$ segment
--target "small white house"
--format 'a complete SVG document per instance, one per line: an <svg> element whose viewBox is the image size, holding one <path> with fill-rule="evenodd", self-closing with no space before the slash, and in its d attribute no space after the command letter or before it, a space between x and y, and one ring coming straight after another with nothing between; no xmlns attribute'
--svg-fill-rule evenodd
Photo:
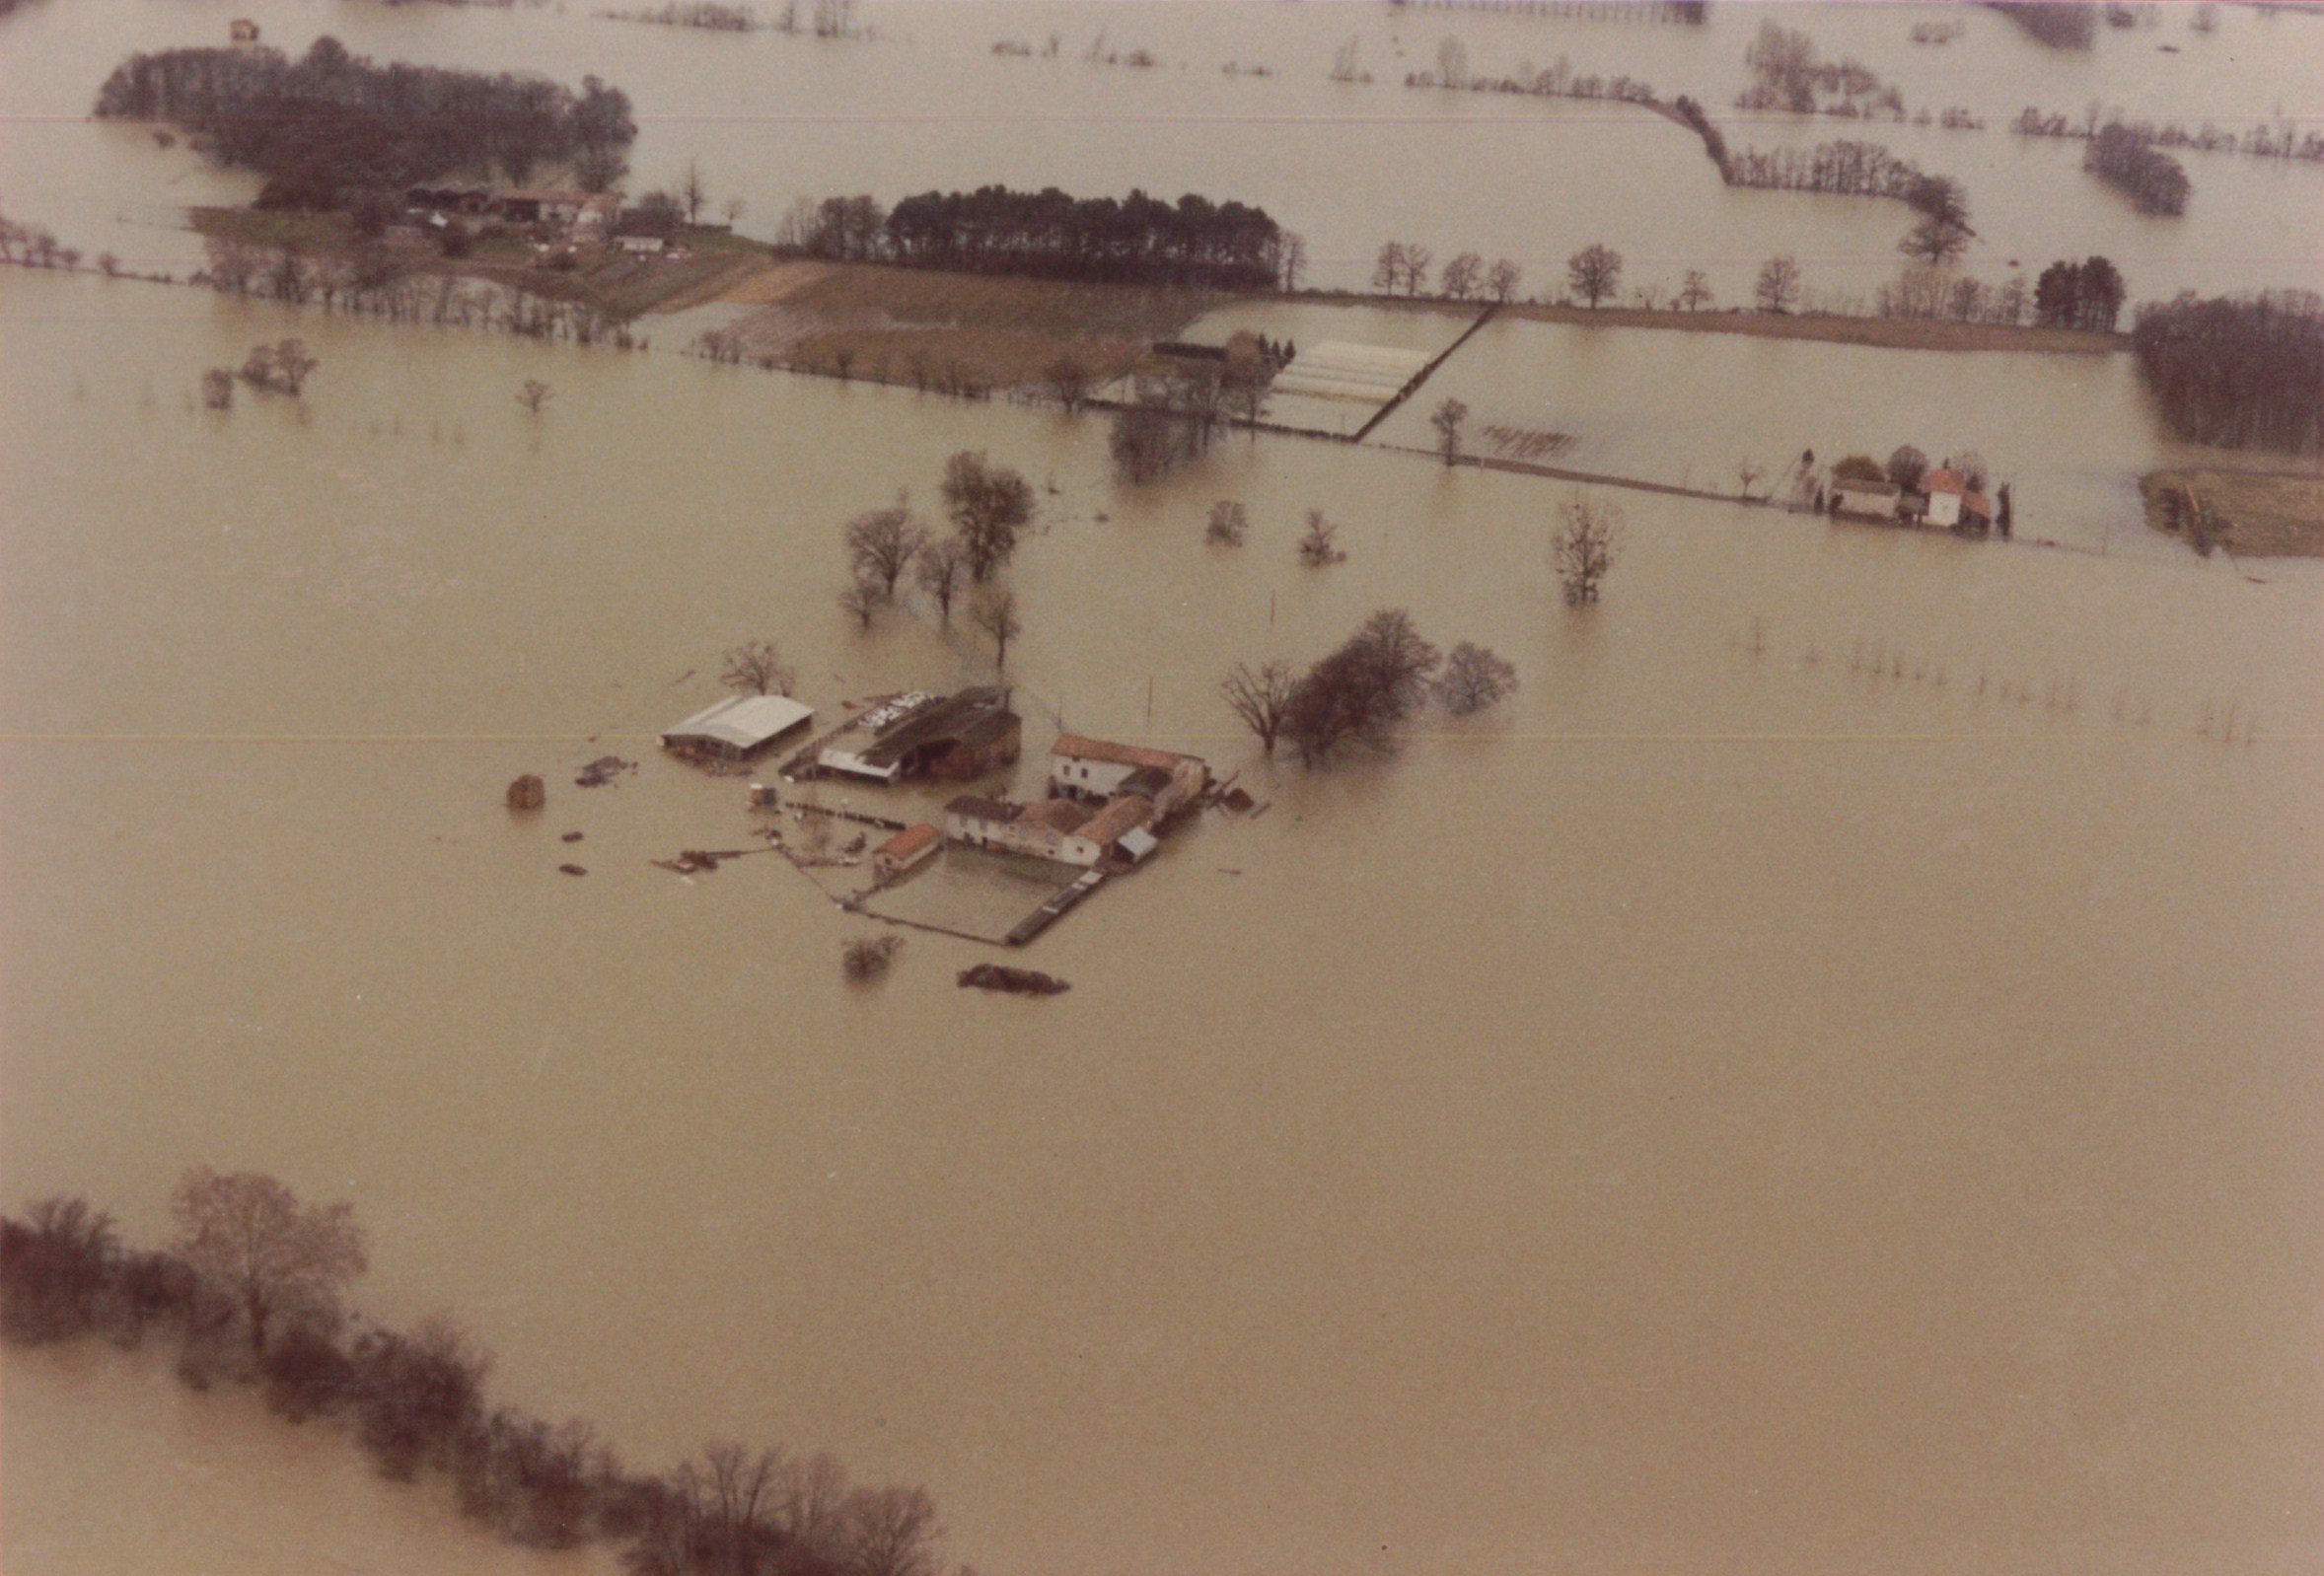
<svg viewBox="0 0 2324 1576"><path fill-rule="evenodd" d="M1962 520L1963 502L1969 490L1959 472L1946 468L1938 468L1928 472L1925 481L1927 500L1925 523L1933 527L1956 528Z"/></svg>

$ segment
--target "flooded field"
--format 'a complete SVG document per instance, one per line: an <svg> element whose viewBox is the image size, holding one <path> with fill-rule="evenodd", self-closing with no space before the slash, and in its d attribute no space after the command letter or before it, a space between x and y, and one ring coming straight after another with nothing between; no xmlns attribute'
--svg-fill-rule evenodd
<svg viewBox="0 0 2324 1576"><path fill-rule="evenodd" d="M1695 137L1663 116L1629 106L1405 89L1405 74L1434 69L1444 39L1459 41L1476 76L1499 77L1565 58L1575 72L1630 76L1703 102L1739 147L1866 138L1964 183L1979 236L1967 261L1988 279L2097 251L2120 264L2135 299L2164 299L2180 290L2323 285L2324 166L2187 153L2196 195L2183 219L2147 219L2081 170L2080 143L2014 138L2004 124L2028 106L2078 116L2091 101L2138 117L2229 127L2313 118L2324 22L2305 14L2223 6L2215 33L2193 35L2180 8L2154 7L2152 28L2103 29L2089 53L2045 50L1999 16L1961 6L1714 6L1701 28L1418 6L1185 4L870 2L856 14L877 38L840 41L615 23L582 6L315 5L296 0L131 0L130 9L30 5L10 19L0 93L15 118L0 157L0 186L12 215L45 223L72 244L182 272L199 261L193 238L172 231L175 204L247 198L255 182L207 170L187 148L157 149L141 129L84 121L98 87L127 47L224 43L229 19L249 15L269 42L299 52L325 32L379 59L607 78L637 103L634 189L670 182L695 158L718 195L746 198L745 230L768 237L794 197L868 192L888 203L918 189L1055 184L1078 194L1196 191L1260 204L1308 240L1314 284L1362 288L1386 240L1518 260L1529 292L1561 289L1564 257L1598 240L1627 255L1626 289L1652 284L1668 299L1688 268L1704 268L1723 303L1746 302L1760 261L1781 251L1800 257L1810 300L1862 303L1895 270L1910 212L1894 201L1726 189ZM1987 120L1985 132L1748 114L1733 108L1753 32L1769 14L1809 34L1826 57L1857 56L1919 110L1964 107ZM1958 20L1963 36L1939 48L1911 42L1915 25ZM1336 51L1352 38L1363 83L1328 80ZM1100 55L1153 54L1150 70L1090 60ZM994 54L1002 41L1034 47L1034 59Z"/></svg>
<svg viewBox="0 0 2324 1576"><path fill-rule="evenodd" d="M1619 331L1503 318L1487 324L1368 438L1370 442L1421 451L1437 446L1430 418L1445 397L1469 406L1467 449L1489 457L1499 454L1488 428L1564 437L1546 464L1731 495L1743 490L1746 465L1753 497L1776 491L1806 450L1827 466L1851 452L1884 458L1905 443L1922 448L1935 461L1963 452L1979 452L2013 490L2018 534L2096 551L2177 556L2183 549L2141 525L2137 478L2184 450L2161 431L2129 355L1925 352L1714 333Z"/></svg>
<svg viewBox="0 0 2324 1576"><path fill-rule="evenodd" d="M1152 486L1117 483L1106 420L675 355L706 326L885 356L937 326L1038 368L1068 318L1109 373L1156 337L1290 339L1346 386L1450 349L1483 310L1155 299L791 265L644 325L650 354L404 327L126 281L0 270L0 1204L84 1191L149 1244L187 1166L275 1173L309 1198L350 1200L373 1238L357 1305L392 1325L449 1310L493 1356L494 1395L543 1418L588 1417L643 1471L727 1437L837 1454L862 1480L926 1484L955 1559L995 1576L1465 1576L1472 1572L2292 1576L2324 1567L2324 562L2197 554L2142 523L2141 472L2218 462L2166 439L2127 354L1952 353L1495 319L1359 445L1238 431ZM1738 146L1866 138L1967 186L1981 278L2103 252L2133 298L2324 283L2324 167L2188 152L2189 213L2152 220L2081 171L2082 145L2007 133L2023 107L2245 127L2317 120L2324 17L2257 7L2142 7L2083 53L2047 51L1985 6L1711 6L1705 27L1433 6L867 0L851 40L624 25L582 5L40 0L0 20L0 203L88 251L183 274L202 259L183 208L249 200L257 182L88 107L127 49L221 43L238 16L292 52L327 33L375 58L611 80L636 101L633 193L699 165L763 237L796 197L1008 184L1252 201L1306 237L1313 285L1362 290L1384 240L1521 262L1524 294L1561 289L1567 254L1602 240L1666 303L1690 267L1735 307L1771 253L1798 256L1810 306L1858 306L1897 269L1902 203L1727 188L1690 131L1637 107L1405 89L1452 37L1480 76L1568 65L1698 97ZM1020 953L915 929L876 984L839 977L863 872L753 857L680 875L654 861L752 843L747 782L666 757L657 734L717 698L724 651L775 639L825 729L863 696L1007 682L1026 750L979 793L1035 795L1060 730L1198 752L1268 809L1201 816ZM552 1557L488 1541L432 1490L386 1485L345 1438L96 1345L2 1355L0 1567L11 1575L334 1569L596 1575L608 1551ZM1231 664L1317 659L1380 607L1515 664L1515 696L1320 772L1265 757L1217 693ZM905 493L932 524L946 457L966 449L1021 470L1035 489L1005 673L962 609L843 609L842 522ZM2014 494L2019 541L1988 543L1431 462L1430 413L1461 398L1470 452L1710 493L1773 488L1799 454L1979 451ZM1744 50L1770 16L1983 132L1743 113ZM1005 931L1075 873L954 851L880 900L922 925ZM1623 514L1603 604L1562 605L1548 542L1576 496ZM201 408L197 380L290 334L321 359L305 394ZM1317 372L1268 419L1352 437L1378 410ZM958 787L823 786L827 808L933 820ZM956 970L1001 959L1072 981L1047 1001L957 989ZM1344 562L1307 568L1294 549L1311 510L1337 526ZM1242 546L1204 540L1217 502L1248 511ZM546 809L512 816L504 787L543 775ZM610 752L639 765L590 789L575 773Z"/></svg>
<svg viewBox="0 0 2324 1576"><path fill-rule="evenodd" d="M2285 1572L2311 1571L2324 1541L2323 1068L2318 566L1973 544L1635 493L1603 607L1561 607L1545 544L1565 485L1344 445L1237 434L1164 484L1117 489L1100 420L640 355L362 324L175 290L12 272L0 282L0 332L31 377L0 388L0 876L9 1202L83 1189L156 1241L171 1183L193 1162L277 1173L307 1196L351 1198L375 1240L360 1304L391 1323L450 1308L494 1354L496 1391L542 1416L586 1415L649 1469L723 1435L834 1450L863 1477L927 1483L960 1558L1007 1573L1561 1570ZM718 653L752 635L781 640L810 703L991 679L987 644L917 609L858 629L838 606L840 521L908 487L927 505L946 455L965 446L1026 471L1040 514L1011 573L1026 628L1009 652L1032 785L1057 724L1199 752L1273 807L1258 821L1209 816L1021 957L1075 985L1049 1002L958 991L952 972L995 952L916 933L876 989L841 985L838 942L864 929L771 858L682 880L649 861L748 835L743 784L661 758L652 736L713 698ZM1 1561L14 1575L181 1563L184 1458L219 1459L198 1496L274 1523L220 1548L349 1551L383 1490L271 1422L218 1424L166 1381L10 1357ZM1318 655L1381 605L1509 657L1524 687L1484 719L1429 722L1392 757L1316 774L1263 761L1212 687L1231 661ZM1835 447L1920 431L1919 394L1846 432L1808 357L1848 350L1666 334L1641 355L1779 357L1782 408L1750 419ZM197 409L197 373L293 331L322 359L306 397ZM2121 362L2055 358L2024 407L2134 403ZM1308 507L1340 521L1345 563L1312 571L1291 550ZM460 1569L423 1511L386 1561ZM1640 455L1617 376L1587 441ZM512 819L500 790L522 770L547 776L547 810ZM1244 548L1201 540L1216 498L1249 509ZM642 769L585 791L573 769L611 751ZM1962 436L2035 474L2039 459L1984 426ZM2116 463L2108 415L2065 451ZM474 1569L542 1568L479 1540ZM512 397L528 377L557 391L537 416Z"/></svg>

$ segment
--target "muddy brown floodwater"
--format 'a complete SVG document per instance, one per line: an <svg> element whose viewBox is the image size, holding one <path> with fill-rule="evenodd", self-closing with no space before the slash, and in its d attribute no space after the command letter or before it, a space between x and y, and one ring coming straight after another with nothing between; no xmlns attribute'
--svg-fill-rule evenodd
<svg viewBox="0 0 2324 1576"><path fill-rule="evenodd" d="M0 269L0 1136L7 1205L82 1190L151 1243L184 1167L263 1171L355 1207L374 1239L360 1306L395 1325L450 1309L494 1355L495 1393L541 1417L585 1416L649 1470L723 1435L836 1453L861 1478L926 1483L959 1558L1006 1576L1545 1571L2300 1573L2324 1567L2324 564L2198 557L2138 525L2136 470L2165 458L2124 358L1948 358L1929 392L1891 351L1506 324L1467 345L1443 385L1499 420L1561 424L1609 468L1699 483L1735 446L1985 445L2078 552L1929 537L1629 491L1623 551L1597 609L1560 604L1546 542L1567 485L1396 454L1418 407L1362 447L1240 433L1163 484L1118 489L1101 419L632 354L352 322L164 288ZM824 718L849 696L990 680L987 647L914 608L858 630L837 606L840 521L908 487L923 509L959 448L1022 468L1041 512L1012 571L1027 790L1057 727L1199 752L1272 808L1203 821L1011 960L1073 981L1045 1001L955 988L992 950L915 933L878 986L841 984L839 943L864 930L774 858L680 879L650 861L749 839L743 785L661 757L652 736L709 702L725 647L773 636ZM344 1445L96 1348L6 1357L0 1564L13 1576L209 1569L589 1570L485 1542L425 1492L386 1488ZM1317 656L1382 605L1512 660L1523 687L1481 719L1428 718L1393 755L1314 774L1261 760L1214 691L1232 661ZM1114 26L1244 57L1272 38L1297 104L1344 31L1432 53L1438 29L1730 97L1747 8L1714 6L1713 48L1673 29L1298 7L1106 9ZM683 58L728 86L801 41L697 37L541 11L257 4L271 39L330 28L373 54L606 72L667 113ZM827 184L897 190L995 177L1274 198L1256 139L1197 157L1146 127L1085 157L1049 126L988 171L968 171L956 126L899 118ZM876 76L912 48L947 95L1053 67L1110 106L1122 73L989 57L991 37L1092 31L1094 9L870 8L893 38L833 59ZM17 190L81 167L106 173L85 213L128 223L193 164L115 128L37 126L5 150L9 213L72 227ZM0 24L5 93L85 104L18 63L25 38L84 76L130 44L207 39L244 8L138 6L134 26L52 0ZM1982 10L1968 26L2010 74L1990 107L2079 103L2129 43L2103 29L2098 65L2034 57ZM305 396L199 409L200 371L295 332L322 361ZM1343 254L1434 200L1501 223L1453 180L1335 196ZM703 124L777 213L793 177L737 110ZM2156 248L2135 293L2231 252L2215 232ZM2218 42L2312 37L2324 23L2223 8ZM1339 522L1345 563L1305 570L1292 547L1311 506ZM1848 252L1804 199L1765 198L1801 251ZM2252 94L2309 92L2275 49L2246 53ZM640 168L684 162L688 122L648 119ZM1246 546L1203 543L1218 498L1246 505ZM512 817L501 794L524 771L546 778L546 810ZM2176 101L2227 117L2217 61ZM642 768L586 791L573 772L610 752ZM1653 393L1693 369L1661 445ZM1853 234L1884 254L1902 222L1885 212ZM1865 7L1822 31L1885 39ZM1229 79L1196 61L1201 113ZM858 789L857 809L939 803Z"/></svg>

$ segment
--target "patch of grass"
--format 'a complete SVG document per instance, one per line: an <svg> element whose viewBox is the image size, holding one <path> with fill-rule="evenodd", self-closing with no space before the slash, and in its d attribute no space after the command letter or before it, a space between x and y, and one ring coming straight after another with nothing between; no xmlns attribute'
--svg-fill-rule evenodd
<svg viewBox="0 0 2324 1576"><path fill-rule="evenodd" d="M2237 557L2288 556L2324 557L2324 473L2314 470L2244 468L2225 464L2156 470L2141 478L2146 521L2153 530L2189 540L2190 512L2183 504L2174 512L2171 498L2201 497L2224 528L2215 542Z"/></svg>

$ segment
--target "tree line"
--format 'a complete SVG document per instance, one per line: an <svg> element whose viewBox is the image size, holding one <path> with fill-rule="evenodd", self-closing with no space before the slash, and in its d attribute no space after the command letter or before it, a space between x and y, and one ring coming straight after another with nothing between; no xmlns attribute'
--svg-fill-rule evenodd
<svg viewBox="0 0 2324 1576"><path fill-rule="evenodd" d="M2107 128L2119 127L2142 144L2162 148L2183 148L2201 152L2226 152L2264 158L2324 162L2324 131L2301 132L2291 123L2275 128L2260 123L2241 135L2215 127L2208 121L2192 132L2179 122L2126 121L2117 116L2104 122ZM2100 134L2099 107L2094 102L2079 121L2059 112L2047 113L2028 106L2009 127L2018 135L2076 140L2093 140Z"/></svg>
<svg viewBox="0 0 2324 1576"><path fill-rule="evenodd" d="M1900 91L1884 84L1870 68L1850 57L1835 62L1822 59L1812 39L1805 34L1766 20L1744 55L1753 80L1736 101L1736 107L1748 110L1779 109L1791 112L1905 118L1905 107Z"/></svg>
<svg viewBox="0 0 2324 1576"><path fill-rule="evenodd" d="M460 172L499 173L520 185L545 166L569 167L577 183L590 190L608 190L626 173L625 153L636 132L627 96L589 76L579 94L545 79L403 64L376 65L326 36L295 62L274 48L187 48L133 54L113 71L100 90L95 108L100 117L167 120L204 137L214 158L265 176L259 206L318 209L345 208L364 192L399 195L405 187Z"/></svg>
<svg viewBox="0 0 2324 1576"><path fill-rule="evenodd" d="M2203 300L2190 293L2140 309L2133 330L2133 348L2142 374L2171 431L2187 441L2229 448L2256 448L2310 455L2324 452L2324 300L2304 290Z"/></svg>
<svg viewBox="0 0 2324 1576"><path fill-rule="evenodd" d="M2034 294L2035 322L2043 325L2114 332L2128 292L2124 279L2113 263L2103 256L2093 256L2079 263L2064 259L2051 264L2039 275Z"/></svg>
<svg viewBox="0 0 2324 1576"><path fill-rule="evenodd" d="M967 193L929 191L901 200L883 216L870 198L835 199L819 208L819 225L806 239L806 250L821 254L875 258L925 267L1056 278L1229 289L1266 289L1283 279L1291 240L1264 210L1233 200L1218 202L1190 192L1171 204L1134 189L1125 198L1075 198L1054 187L1025 192L994 183Z"/></svg>
<svg viewBox="0 0 2324 1576"><path fill-rule="evenodd" d="M917 1486L855 1487L835 1460L719 1441L664 1474L632 1471L584 1419L555 1424L490 1400L483 1386L490 1358L442 1317L402 1332L350 1318L344 1289L367 1268L367 1239L348 1204L309 1205L271 1176L187 1172L171 1198L177 1237L165 1250L137 1250L121 1244L110 1216L78 1197L50 1197L0 1221L0 1337L23 1346L100 1335L131 1347L158 1333L180 1342L179 1378L199 1391L223 1378L256 1385L275 1413L294 1423L327 1418L345 1424L385 1476L401 1481L435 1474L451 1480L461 1512L513 1542L557 1549L601 1540L624 1544L623 1565L642 1576L935 1576L939 1531L932 1498Z"/></svg>

